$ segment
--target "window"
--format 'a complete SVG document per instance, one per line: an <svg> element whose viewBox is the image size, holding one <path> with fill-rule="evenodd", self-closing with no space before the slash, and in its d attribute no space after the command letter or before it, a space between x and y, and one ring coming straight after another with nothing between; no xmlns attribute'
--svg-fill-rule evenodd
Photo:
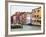
<svg viewBox="0 0 46 37"><path fill-rule="evenodd" d="M36 11L39 12L40 12L40 10Z"/></svg>
<svg viewBox="0 0 46 37"><path fill-rule="evenodd" d="M37 20L37 23L38 21L41 25L41 20Z"/></svg>
<svg viewBox="0 0 46 37"><path fill-rule="evenodd" d="M36 16L39 17L39 15Z"/></svg>
<svg viewBox="0 0 46 37"><path fill-rule="evenodd" d="M33 16L36 17L36 15Z"/></svg>
<svg viewBox="0 0 46 37"><path fill-rule="evenodd" d="M33 21L36 22L36 20Z"/></svg>
<svg viewBox="0 0 46 37"><path fill-rule="evenodd" d="M34 12L36 12L35 9Z"/></svg>

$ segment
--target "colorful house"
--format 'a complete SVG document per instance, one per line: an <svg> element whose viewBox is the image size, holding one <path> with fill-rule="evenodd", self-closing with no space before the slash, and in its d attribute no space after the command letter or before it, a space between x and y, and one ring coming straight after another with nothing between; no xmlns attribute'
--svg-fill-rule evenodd
<svg viewBox="0 0 46 37"><path fill-rule="evenodd" d="M41 25L41 7L39 7L35 9L32 9L32 24L35 25Z"/></svg>

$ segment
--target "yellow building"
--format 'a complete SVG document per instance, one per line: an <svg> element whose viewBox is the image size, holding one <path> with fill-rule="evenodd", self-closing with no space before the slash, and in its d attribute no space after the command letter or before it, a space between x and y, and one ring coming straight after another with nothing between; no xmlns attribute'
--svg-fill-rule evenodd
<svg viewBox="0 0 46 37"><path fill-rule="evenodd" d="M35 25L41 25L41 7L39 7L35 9L32 9L32 24Z"/></svg>

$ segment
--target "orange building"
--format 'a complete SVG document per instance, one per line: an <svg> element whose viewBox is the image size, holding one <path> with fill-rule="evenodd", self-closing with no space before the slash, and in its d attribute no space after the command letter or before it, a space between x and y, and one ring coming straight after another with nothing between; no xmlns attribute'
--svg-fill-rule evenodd
<svg viewBox="0 0 46 37"><path fill-rule="evenodd" d="M32 24L35 25L41 25L41 7L39 7L35 9L32 9Z"/></svg>

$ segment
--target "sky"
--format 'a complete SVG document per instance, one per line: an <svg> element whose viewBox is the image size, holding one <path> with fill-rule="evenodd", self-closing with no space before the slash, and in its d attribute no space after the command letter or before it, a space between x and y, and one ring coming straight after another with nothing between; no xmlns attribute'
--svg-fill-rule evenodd
<svg viewBox="0 0 46 37"><path fill-rule="evenodd" d="M40 7L40 5L34 4L25 4L15 3L17 4L14 3L10 5L10 14L12 15L16 12L32 12L32 8L33 9Z"/></svg>

